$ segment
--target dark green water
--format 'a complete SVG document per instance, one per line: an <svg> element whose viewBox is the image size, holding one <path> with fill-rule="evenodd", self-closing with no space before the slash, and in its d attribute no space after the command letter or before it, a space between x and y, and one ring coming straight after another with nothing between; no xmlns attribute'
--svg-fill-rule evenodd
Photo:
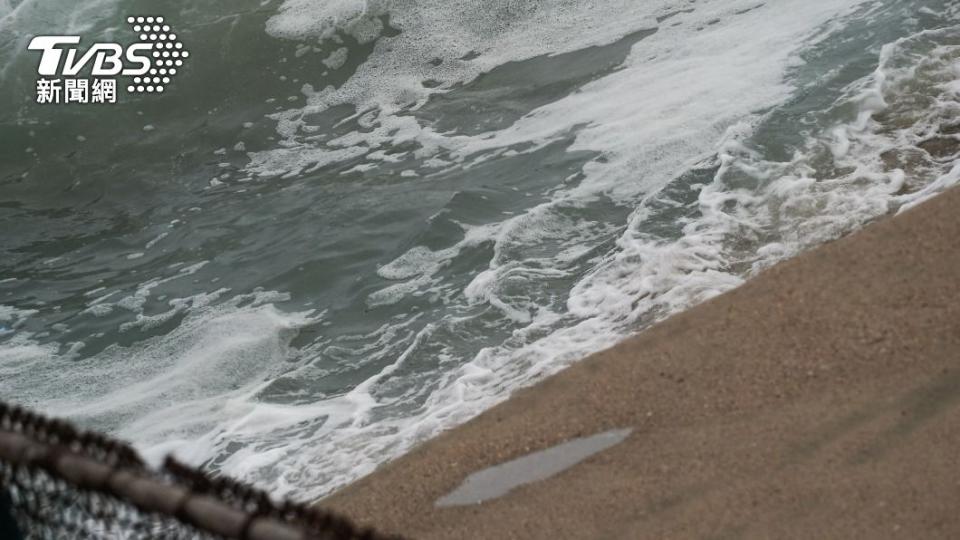
<svg viewBox="0 0 960 540"><path fill-rule="evenodd" d="M0 0L0 396L132 440L152 458L169 452L258 482L279 494L319 496L584 355L737 284L769 265L955 184L955 139L960 131L960 13L952 2L823 0L659 2L498 2L482 9L467 2L245 1L230 2ZM34 34L78 34L84 41L133 42L126 16L162 13L192 53L189 60L163 95L121 96L115 106L35 104L38 53L26 49Z"/></svg>

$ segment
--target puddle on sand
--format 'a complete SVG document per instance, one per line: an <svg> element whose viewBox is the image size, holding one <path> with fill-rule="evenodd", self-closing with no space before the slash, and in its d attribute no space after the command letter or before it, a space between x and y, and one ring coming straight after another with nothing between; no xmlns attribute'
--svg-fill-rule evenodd
<svg viewBox="0 0 960 540"><path fill-rule="evenodd" d="M499 464L469 475L458 488L436 501L436 506L441 507L457 506L475 504L502 496L518 486L546 479L575 465L593 455L620 443L628 437L633 430L629 428L600 433L589 437L574 439L541 451L535 452L505 463Z"/></svg>

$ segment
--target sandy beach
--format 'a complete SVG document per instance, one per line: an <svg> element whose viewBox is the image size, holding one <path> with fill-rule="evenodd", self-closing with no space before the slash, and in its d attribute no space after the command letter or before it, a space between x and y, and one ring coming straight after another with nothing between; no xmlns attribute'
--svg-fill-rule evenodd
<svg viewBox="0 0 960 540"><path fill-rule="evenodd" d="M960 303L960 190L954 189L898 216L880 220L851 235L768 269L741 287L673 317L608 350L592 356L431 441L321 502L380 530L422 538L960 538L960 469ZM616 429L633 429L625 440L547 479L520 486L500 497L467 506L436 507L436 501L458 487L469 474L573 439Z"/></svg>

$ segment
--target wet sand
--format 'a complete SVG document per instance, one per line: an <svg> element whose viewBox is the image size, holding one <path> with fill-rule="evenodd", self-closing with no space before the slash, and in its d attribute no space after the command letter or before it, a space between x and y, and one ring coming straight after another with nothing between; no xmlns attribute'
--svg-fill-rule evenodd
<svg viewBox="0 0 960 540"><path fill-rule="evenodd" d="M322 502L364 523L415 538L960 538L960 190L954 189L896 217L883 219L846 238L828 244L768 270L737 289L672 318L527 389L470 422L443 434ZM633 429L625 440L547 478L519 486L502 496L467 506L436 506L436 501L455 490L471 474L574 439L617 429Z"/></svg>

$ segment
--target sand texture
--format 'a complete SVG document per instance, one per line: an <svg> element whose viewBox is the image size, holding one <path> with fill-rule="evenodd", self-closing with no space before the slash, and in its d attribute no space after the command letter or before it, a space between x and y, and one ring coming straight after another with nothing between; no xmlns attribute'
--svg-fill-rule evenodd
<svg viewBox="0 0 960 540"><path fill-rule="evenodd" d="M880 220L861 231L773 267L737 289L669 319L516 395L470 422L443 434L322 502L364 523L416 538L960 538L960 190L954 189L898 216ZM523 485L498 498L469 506L435 507L435 501L454 490L471 473L576 438L625 427L634 429L625 440L547 479Z"/></svg>

